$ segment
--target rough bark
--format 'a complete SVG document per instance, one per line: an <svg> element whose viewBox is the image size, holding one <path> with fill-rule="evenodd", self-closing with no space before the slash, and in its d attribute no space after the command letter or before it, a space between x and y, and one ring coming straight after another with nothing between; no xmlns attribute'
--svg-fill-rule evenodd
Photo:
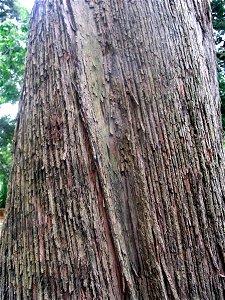
<svg viewBox="0 0 225 300"><path fill-rule="evenodd" d="M19 115L15 135L14 154L7 206L7 215L0 243L0 299L181 299L224 299L225 264L224 257L224 178L220 109L210 14L209 2L205 0L102 0L89 1L81 0L40 0L35 3L32 15L24 85L21 96Z"/></svg>

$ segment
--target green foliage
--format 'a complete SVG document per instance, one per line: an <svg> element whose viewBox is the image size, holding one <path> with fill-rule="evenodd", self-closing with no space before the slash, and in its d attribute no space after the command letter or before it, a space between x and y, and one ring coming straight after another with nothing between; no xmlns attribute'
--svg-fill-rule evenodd
<svg viewBox="0 0 225 300"><path fill-rule="evenodd" d="M214 30L214 34L217 52L217 60L218 72L219 84L221 101L221 105L222 121L224 131L225 129L225 1L223 0L213 0L211 4L212 12L212 17Z"/></svg>
<svg viewBox="0 0 225 300"><path fill-rule="evenodd" d="M16 6L15 1L6 1L2 1L0 5L0 21L2 21L0 25L0 101L0 105L9 102L13 103L17 101L20 91L23 79L24 67L24 62L26 51L26 47L28 32L29 14L27 10L18 6ZM8 117L5 116L0 119L0 208L5 206L5 203L7 195L7 189L9 172L11 161L12 141L15 124L15 120L12 120ZM5 11L2 8L6 2L9 4Z"/></svg>
<svg viewBox="0 0 225 300"><path fill-rule="evenodd" d="M214 0L211 2L212 16L213 24L213 28L218 31L224 31L225 29L225 8L224 10L225 1L223 0Z"/></svg>
<svg viewBox="0 0 225 300"><path fill-rule="evenodd" d="M218 71L219 85L221 101L221 105L222 121L223 128L225 131L225 77L223 69L219 66L218 67Z"/></svg>
<svg viewBox="0 0 225 300"><path fill-rule="evenodd" d="M11 160L11 154L12 142L15 124L15 120L10 120L10 118L6 116L1 118L0 119L0 208L5 206L5 204L7 193L7 185L8 181L9 171Z"/></svg>
<svg viewBox="0 0 225 300"><path fill-rule="evenodd" d="M23 78L24 68L24 60L26 52L26 46L28 31L28 25L29 15L27 10L23 8L19 8L20 16L19 20L13 19L7 19L0 24L0 67L1 71L0 76L0 104L7 102L14 102L18 100L18 98Z"/></svg>

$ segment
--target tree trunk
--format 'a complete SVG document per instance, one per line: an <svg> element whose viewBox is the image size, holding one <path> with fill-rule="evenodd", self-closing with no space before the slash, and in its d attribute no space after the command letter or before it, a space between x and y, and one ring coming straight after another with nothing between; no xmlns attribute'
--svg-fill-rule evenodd
<svg viewBox="0 0 225 300"><path fill-rule="evenodd" d="M221 128L220 107L210 15L210 6L207 0L97 0L37 0L33 9L24 84L20 100L20 109L15 135L14 156L9 187L6 221L2 233L0 249L0 299L46 299L91 299L225 299L224 223L224 161Z"/></svg>

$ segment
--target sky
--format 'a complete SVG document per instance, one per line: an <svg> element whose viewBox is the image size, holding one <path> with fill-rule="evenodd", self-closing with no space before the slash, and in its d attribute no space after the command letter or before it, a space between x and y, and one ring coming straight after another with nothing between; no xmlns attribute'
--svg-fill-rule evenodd
<svg viewBox="0 0 225 300"><path fill-rule="evenodd" d="M16 117L18 109L18 104L14 104L6 103L7 104L0 105L0 117L4 116L2 115L7 115L11 117L13 120ZM34 2L34 0L19 0L20 4L24 7L25 7L30 10L32 9Z"/></svg>
<svg viewBox="0 0 225 300"><path fill-rule="evenodd" d="M0 117L4 116L5 115L9 116L12 119L16 118L16 117L18 110L18 103L13 104L7 103L0 105Z"/></svg>
<svg viewBox="0 0 225 300"><path fill-rule="evenodd" d="M34 0L20 0L18 1L22 4L21 5L29 9L30 11L32 9L34 2Z"/></svg>

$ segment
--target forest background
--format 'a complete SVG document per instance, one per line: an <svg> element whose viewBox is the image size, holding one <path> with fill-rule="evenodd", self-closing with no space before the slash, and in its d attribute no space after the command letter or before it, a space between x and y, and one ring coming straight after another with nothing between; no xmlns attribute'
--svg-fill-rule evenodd
<svg viewBox="0 0 225 300"><path fill-rule="evenodd" d="M21 89L23 80L27 41L28 39L30 13L28 9L21 6L16 0L2 0L0 3L0 116L1 114L0 121L0 208L4 208L6 203L8 179L12 157L13 139L14 130L16 122L16 118L10 112L3 116L2 111L5 111L4 107L8 104L14 105L15 108L18 103L19 96ZM225 132L225 0L213 0L211 3L214 38L216 46L216 55L221 103L222 123L223 129Z"/></svg>

